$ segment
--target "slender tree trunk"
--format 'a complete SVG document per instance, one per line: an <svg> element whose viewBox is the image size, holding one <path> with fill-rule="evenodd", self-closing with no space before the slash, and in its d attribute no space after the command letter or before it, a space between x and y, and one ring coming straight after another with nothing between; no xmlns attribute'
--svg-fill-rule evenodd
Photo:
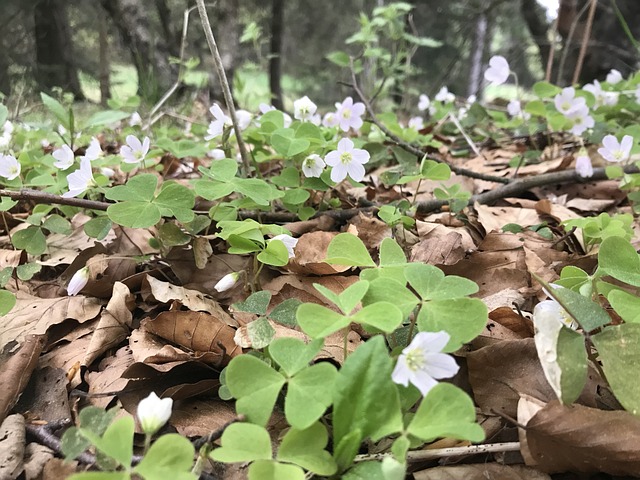
<svg viewBox="0 0 640 480"><path fill-rule="evenodd" d="M180 48L180 38L178 33L172 28L171 19L171 11L167 4L166 0L154 0L161 26L163 35L170 51L173 56L178 57Z"/></svg>
<svg viewBox="0 0 640 480"><path fill-rule="evenodd" d="M107 104L107 101L110 97L110 67L109 50L107 26L107 19L103 14L99 19L99 69L100 99L101 105L106 108Z"/></svg>
<svg viewBox="0 0 640 480"><path fill-rule="evenodd" d="M284 109L282 90L281 86L282 66L282 43L284 24L284 0L273 0L272 5L271 32L271 55L269 61L269 75L272 103L277 109L282 110Z"/></svg>
<svg viewBox="0 0 640 480"><path fill-rule="evenodd" d="M34 5L34 22L37 68L37 81L41 89L48 91L57 86L74 94L76 99L83 99L76 65L74 61L72 39L64 0L42 0Z"/></svg>
<svg viewBox="0 0 640 480"><path fill-rule="evenodd" d="M466 96L477 95L480 90L482 79L482 72L484 53L486 44L488 24L486 10L483 8L476 18L475 25L475 32L471 56L471 67L469 77L469 82Z"/></svg>
<svg viewBox="0 0 640 480"><path fill-rule="evenodd" d="M238 18L239 10L238 0L218 0L213 11L212 25L213 33L216 39L225 72L230 84L233 89L233 80L237 65L240 40L240 30ZM214 73L210 74L210 93L214 100L223 101L223 96L221 88Z"/></svg>
<svg viewBox="0 0 640 480"><path fill-rule="evenodd" d="M549 26L544 9L538 4L537 0L521 0L520 7L520 11L532 37L538 48L542 67L546 68L550 53L549 30Z"/></svg>
<svg viewBox="0 0 640 480"><path fill-rule="evenodd" d="M174 74L178 70L169 63L169 51L166 43L161 36L154 32L150 28L146 10L138 0L101 0L101 4L110 16L131 53L133 62L138 73L138 91L142 97L153 100L157 99L169 89L174 82Z"/></svg>

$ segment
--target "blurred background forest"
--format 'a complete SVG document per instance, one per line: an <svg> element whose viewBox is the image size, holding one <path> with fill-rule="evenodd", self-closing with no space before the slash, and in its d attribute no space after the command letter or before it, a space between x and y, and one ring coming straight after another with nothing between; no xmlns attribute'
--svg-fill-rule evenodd
<svg viewBox="0 0 640 480"><path fill-rule="evenodd" d="M0 91L10 105L27 104L39 92L71 92L76 99L104 104L109 97L124 99L138 93L149 105L162 96L176 81L182 63L182 82L172 101L199 96L204 103L221 97L197 10L191 11L185 42L181 41L185 11L195 5L191 0L0 0L0 18L3 34L0 38ZM397 102L407 95L414 101L418 93L434 94L444 85L461 97L482 94L482 73L491 54L505 55L524 87L544 78L549 54L553 51L551 81L561 85L570 85L592 0L563 0L548 9L536 0L414 0L412 12L401 19L407 32L426 39L419 48L411 45L400 60L411 67L401 85L396 85ZM227 73L234 79L234 97L245 108L256 109L260 102L289 105L292 99L308 94L318 105L329 105L349 94L349 71L327 60L327 55L340 49L357 56L364 46L351 37L357 32L365 36L374 9L390 3L384 0L354 0L346 2L307 0L219 0L207 8ZM640 0L598 0L589 45L580 76L580 83L603 78L614 67L625 76L638 68L638 51L634 38L640 36ZM380 46L375 41L365 44L367 50ZM184 43L183 62L178 61Z"/></svg>

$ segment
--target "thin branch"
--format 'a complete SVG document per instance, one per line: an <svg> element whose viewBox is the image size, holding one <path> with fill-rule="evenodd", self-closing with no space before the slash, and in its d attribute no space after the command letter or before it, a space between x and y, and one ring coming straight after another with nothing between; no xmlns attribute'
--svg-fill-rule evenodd
<svg viewBox="0 0 640 480"><path fill-rule="evenodd" d="M598 0L591 0L590 9L589 11L580 49L579 54L572 81L572 84L577 84L582 68L591 32L596 9L597 4Z"/></svg>
<svg viewBox="0 0 640 480"><path fill-rule="evenodd" d="M75 198L69 198L36 190L24 189L17 191L13 191L4 189L0 189L0 197L8 197L14 200L18 200L31 201L40 204L53 204L73 206L83 208L94 210L105 211L112 203Z"/></svg>
<svg viewBox="0 0 640 480"><path fill-rule="evenodd" d="M514 451L520 451L520 442L507 442L505 443L487 444L435 449L430 449L411 451L407 453L407 461L408 463L439 459L441 458L474 455L492 453L498 453ZM380 454L359 455L355 457L355 462L361 462L375 460L381 460L390 454L382 453Z"/></svg>
<svg viewBox="0 0 640 480"><path fill-rule="evenodd" d="M405 150L415 155L421 159L425 157L434 161L447 164L454 173L468 177L505 184L511 181L507 178L480 173L450 164L436 157L426 155L423 151L399 138L383 125L378 119L370 103L361 90L357 81L353 65L351 65L352 83L352 87L365 106L371 120L389 139Z"/></svg>
<svg viewBox="0 0 640 480"><path fill-rule="evenodd" d="M235 107L228 80L225 73L223 65L211 27L205 6L204 0L196 0L196 2L203 26L207 42L211 53L213 57L216 71L222 90L224 98L234 129L242 161L243 171L243 177L249 176L251 166L238 123Z"/></svg>

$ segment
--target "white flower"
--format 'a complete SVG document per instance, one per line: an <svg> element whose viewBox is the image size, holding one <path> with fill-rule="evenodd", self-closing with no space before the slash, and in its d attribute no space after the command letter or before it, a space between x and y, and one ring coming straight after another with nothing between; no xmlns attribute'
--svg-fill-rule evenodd
<svg viewBox="0 0 640 480"><path fill-rule="evenodd" d="M420 117L413 117L409 119L408 124L408 128L411 128L417 131L421 131L424 127L424 123L422 118Z"/></svg>
<svg viewBox="0 0 640 480"><path fill-rule="evenodd" d="M54 166L62 170L66 170L72 166L75 158L74 153L68 145L64 144L61 148L56 149L52 154L53 158L57 160L54 164Z"/></svg>
<svg viewBox="0 0 640 480"><path fill-rule="evenodd" d="M622 73L615 69L613 69L607 74L606 78L606 82L610 83L611 84L616 84L623 80Z"/></svg>
<svg viewBox="0 0 640 480"><path fill-rule="evenodd" d="M337 112L336 115L339 120L339 125L342 131L346 132L351 128L357 132L363 124L362 116L365 112L365 105L361 102L354 103L352 97L348 97L341 103L336 103Z"/></svg>
<svg viewBox="0 0 640 480"><path fill-rule="evenodd" d="M87 284L89 279L89 267L86 266L76 271L70 280L67 288L67 292L69 296L74 296L78 294Z"/></svg>
<svg viewBox="0 0 640 480"><path fill-rule="evenodd" d="M64 193L62 196L66 198L72 197L76 197L95 185L95 181L92 174L91 161L83 157L80 164L80 168L67 176L67 179L69 187L69 192Z"/></svg>
<svg viewBox="0 0 640 480"><path fill-rule="evenodd" d="M324 116L322 120L322 125L327 128L330 128L338 126L340 120L337 114L337 112L329 112L324 115Z"/></svg>
<svg viewBox="0 0 640 480"><path fill-rule="evenodd" d="M12 180L16 178L20 175L21 169L21 165L16 158L12 155L0 155L0 176L5 178L8 180Z"/></svg>
<svg viewBox="0 0 640 480"><path fill-rule="evenodd" d="M306 177L320 177L325 167L325 163L321 157L316 154L312 154L305 158L302 165L302 171Z"/></svg>
<svg viewBox="0 0 640 480"><path fill-rule="evenodd" d="M101 174L108 178L112 178L115 174L115 170L111 169L113 168L105 167L101 167L99 170Z"/></svg>
<svg viewBox="0 0 640 480"><path fill-rule="evenodd" d="M364 178L365 172L363 165L369 161L370 155L366 150L354 148L354 144L349 138L342 138L339 142L336 150L331 152L326 155L325 160L326 164L333 167L331 173L331 180L337 183L345 179L348 174L354 180L358 182Z"/></svg>
<svg viewBox="0 0 640 480"><path fill-rule="evenodd" d="M491 58L489 62L489 68L484 72L484 77L491 85L495 86L503 84L506 82L510 74L509 64L506 59L502 56L496 55Z"/></svg>
<svg viewBox="0 0 640 480"><path fill-rule="evenodd" d="M142 121L140 114L136 111L130 117L128 122L130 126L134 126L141 125Z"/></svg>
<svg viewBox="0 0 640 480"><path fill-rule="evenodd" d="M593 117L589 115L589 110L586 104L574 109L565 115L568 119L572 121L572 125L569 131L574 135L579 136L583 134L588 128L592 128L595 124Z"/></svg>
<svg viewBox="0 0 640 480"><path fill-rule="evenodd" d="M226 155L223 149L213 149L207 152L207 156L215 160L220 160L226 158Z"/></svg>
<svg viewBox="0 0 640 480"><path fill-rule="evenodd" d="M148 435L152 435L156 432L168 421L171 416L173 402L172 398L168 398L160 399L155 392L151 392L148 396L139 402L137 409L137 417L143 431Z"/></svg>
<svg viewBox="0 0 640 480"><path fill-rule="evenodd" d="M285 246L288 252L288 258L292 258L296 256L294 250L299 240L287 234L280 234L273 237L272 240L278 240L282 242Z"/></svg>
<svg viewBox="0 0 640 480"><path fill-rule="evenodd" d="M311 121L315 113L316 113L317 107L307 96L301 98L294 101L294 118L303 121Z"/></svg>
<svg viewBox="0 0 640 480"><path fill-rule="evenodd" d="M136 164L143 160L149 152L150 146L150 141L149 137L145 137L142 143L137 137L129 134L126 138L127 145L122 146L120 149L120 155L122 156L125 163Z"/></svg>
<svg viewBox="0 0 640 480"><path fill-rule="evenodd" d="M450 337L447 332L420 332L416 334L410 345L405 348L399 358L392 375L393 382L406 386L410 383L417 387L424 397L437 383L437 379L448 378L453 376L458 372L459 368L454 359L449 355L441 353L443 349L449 341Z"/></svg>
<svg viewBox="0 0 640 480"><path fill-rule="evenodd" d="M419 99L418 108L420 111L424 111L428 109L431 106L431 102L429 98L426 94L420 94Z"/></svg>
<svg viewBox="0 0 640 480"><path fill-rule="evenodd" d="M238 124L238 126L241 131L244 130L250 125L252 117L252 114L246 110L236 110L236 116Z"/></svg>
<svg viewBox="0 0 640 480"><path fill-rule="evenodd" d="M582 150L576 160L575 168L577 173L584 178L593 176L593 168L591 160L586 151Z"/></svg>
<svg viewBox="0 0 640 480"><path fill-rule="evenodd" d="M64 136L67 132L66 128L62 125L58 125L57 130L60 136Z"/></svg>
<svg viewBox="0 0 640 480"><path fill-rule="evenodd" d="M620 143L614 135L606 135L602 140L603 147L598 149L598 153L606 160L610 162L623 162L629 159L634 140L632 136L628 135L624 136Z"/></svg>
<svg viewBox="0 0 640 480"><path fill-rule="evenodd" d="M477 102L477 96L473 94L467 98L467 103L471 105Z"/></svg>
<svg viewBox="0 0 640 480"><path fill-rule="evenodd" d="M218 281L214 287L215 290L220 293L228 290L232 288L236 284L240 277L239 272L232 272L224 276Z"/></svg>
<svg viewBox="0 0 640 480"><path fill-rule="evenodd" d="M595 79L593 84L586 84L582 89L593 94L595 98L595 102L594 107L596 109L600 107L605 105L609 106L613 106L617 104L618 98L617 92L608 92L603 90L599 81Z"/></svg>
<svg viewBox="0 0 640 480"><path fill-rule="evenodd" d="M214 116L216 120L212 121L209 126L205 138L208 141L213 139L222 134L225 126L232 126L231 118L224 114L221 109L217 104L213 104L210 108L210 113Z"/></svg>
<svg viewBox="0 0 640 480"><path fill-rule="evenodd" d="M92 137L89 147L86 149L85 154L82 158L87 158L92 161L98 158L103 155L103 151L97 138Z"/></svg>
<svg viewBox="0 0 640 480"><path fill-rule="evenodd" d="M4 122L3 129L3 134L11 135L13 133L14 129L13 123L10 121L8 120Z"/></svg>
<svg viewBox="0 0 640 480"><path fill-rule="evenodd" d="M445 103L449 103L454 101L455 100L455 96L454 94L449 92L447 86L443 86L435 96L435 100L438 101Z"/></svg>
<svg viewBox="0 0 640 480"><path fill-rule="evenodd" d="M563 91L554 97L554 103L557 110L565 115L565 116L570 114L586 105L586 100L582 97L575 97L575 89L572 87L567 87L562 90Z"/></svg>

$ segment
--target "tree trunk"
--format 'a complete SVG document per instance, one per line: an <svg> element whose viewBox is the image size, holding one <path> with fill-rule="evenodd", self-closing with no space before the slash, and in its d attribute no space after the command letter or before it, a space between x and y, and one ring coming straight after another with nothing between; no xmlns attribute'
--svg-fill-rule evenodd
<svg viewBox="0 0 640 480"><path fill-rule="evenodd" d="M272 5L271 32L271 55L269 61L269 75L271 96L273 106L280 110L284 110L281 82L282 70L282 43L284 24L284 0L273 0Z"/></svg>
<svg viewBox="0 0 640 480"><path fill-rule="evenodd" d="M521 0L520 7L521 12L532 38L538 47L542 68L545 69L550 55L551 48L548 35L549 26L544 9L538 4L537 0Z"/></svg>
<svg viewBox="0 0 640 480"><path fill-rule="evenodd" d="M100 61L99 70L100 98L101 106L106 107L107 105L107 101L110 97L110 67L109 50L107 24L107 19L103 15L98 19L99 23L99 57Z"/></svg>
<svg viewBox="0 0 640 480"><path fill-rule="evenodd" d="M218 0L213 11L214 17L211 22L213 31L222 61L223 67L231 88L233 88L233 80L237 64L238 54L240 47L240 30L238 18L239 10L238 0ZM224 97L216 75L211 67L210 82L210 93L213 99L222 102ZM210 54L205 57L212 61Z"/></svg>
<svg viewBox="0 0 640 480"><path fill-rule="evenodd" d="M163 35L170 51L173 56L178 57L180 50L180 35L172 28L171 19L171 11L168 6L166 0L155 0L155 4L162 30Z"/></svg>
<svg viewBox="0 0 640 480"><path fill-rule="evenodd" d="M64 0L43 0L34 5L34 22L37 69L37 81L41 89L48 91L57 86L74 94L76 99L84 99L81 89L72 49L72 38Z"/></svg>
<svg viewBox="0 0 640 480"><path fill-rule="evenodd" d="M486 10L483 8L476 18L475 25L475 32L471 55L471 67L469 77L469 82L466 96L477 95L480 90L482 80L483 60L487 36L488 24Z"/></svg>
<svg viewBox="0 0 640 480"><path fill-rule="evenodd" d="M174 82L174 73L177 74L177 68L169 63L169 51L166 43L160 35L150 29L149 22L145 7L137 0L101 0L101 4L110 16L131 53L133 62L138 73L138 92L145 99L156 100L169 89Z"/></svg>

